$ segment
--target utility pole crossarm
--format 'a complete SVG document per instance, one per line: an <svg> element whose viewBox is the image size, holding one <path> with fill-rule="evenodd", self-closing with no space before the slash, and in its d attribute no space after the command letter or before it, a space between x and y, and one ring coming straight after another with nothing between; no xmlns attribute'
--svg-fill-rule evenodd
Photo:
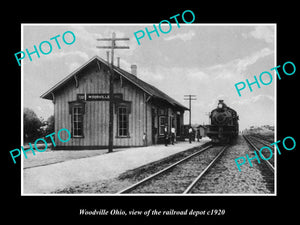
<svg viewBox="0 0 300 225"><path fill-rule="evenodd" d="M129 46L114 46L113 48L116 49L129 49ZM98 48L108 49L112 49L112 47L113 46L95 46Z"/></svg>
<svg viewBox="0 0 300 225"><path fill-rule="evenodd" d="M128 38L99 38L95 40L100 41L106 41L119 40L131 40Z"/></svg>

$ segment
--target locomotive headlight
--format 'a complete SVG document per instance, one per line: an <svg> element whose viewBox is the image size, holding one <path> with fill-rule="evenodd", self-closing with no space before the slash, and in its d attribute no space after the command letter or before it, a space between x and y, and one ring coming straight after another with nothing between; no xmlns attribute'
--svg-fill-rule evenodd
<svg viewBox="0 0 300 225"><path fill-rule="evenodd" d="M219 105L218 103L218 107L220 110L223 106L224 105L220 103Z"/></svg>

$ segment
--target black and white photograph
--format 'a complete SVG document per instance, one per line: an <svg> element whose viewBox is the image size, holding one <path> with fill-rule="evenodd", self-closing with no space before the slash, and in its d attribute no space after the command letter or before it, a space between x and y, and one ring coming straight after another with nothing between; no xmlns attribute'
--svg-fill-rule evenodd
<svg viewBox="0 0 300 225"><path fill-rule="evenodd" d="M158 25L149 24L45 24L22 24L23 47L28 46L27 58L22 59L23 91L23 144L27 158L23 157L22 191L24 195L87 195L116 194L179 195L183 194L218 195L276 195L276 152L270 144L275 142L276 119L275 115L276 103L276 73L270 69L276 67L276 24L185 24L167 23ZM131 38L135 32L140 35L146 33L144 38ZM30 148L29 141L40 150ZM263 145L269 147L260 152ZM34 45L39 46L34 53ZM34 141L47 136L44 140ZM287 65L287 70L294 67Z"/></svg>
<svg viewBox="0 0 300 225"><path fill-rule="evenodd" d="M298 168L297 133L298 104L297 83L298 49L295 6L290 3L259 4L254 2L200 4L196 7L188 7L174 2L169 4L114 2L109 6L101 2L68 2L65 8L62 3L35 6L27 1L25 6L7 7L7 13L3 14L3 43L2 106L4 130L2 163L6 177L3 181L5 199L3 217L5 221L34 224L38 223L127 224L239 224L248 222L272 224L280 220L297 221L297 174Z"/></svg>

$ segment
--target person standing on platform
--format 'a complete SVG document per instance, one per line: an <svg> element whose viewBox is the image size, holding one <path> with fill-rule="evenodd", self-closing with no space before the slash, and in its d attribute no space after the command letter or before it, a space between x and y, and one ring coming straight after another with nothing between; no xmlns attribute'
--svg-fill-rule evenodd
<svg viewBox="0 0 300 225"><path fill-rule="evenodd" d="M196 130L196 135L198 143L199 142L201 138L200 133L200 128Z"/></svg>
<svg viewBox="0 0 300 225"><path fill-rule="evenodd" d="M188 131L189 133L189 143L192 143L193 130L191 126Z"/></svg>
<svg viewBox="0 0 300 225"><path fill-rule="evenodd" d="M169 138L168 130L167 126L165 126L164 131L164 136L165 146L169 145L168 144Z"/></svg>
<svg viewBox="0 0 300 225"><path fill-rule="evenodd" d="M143 145L146 146L147 146L147 136L145 132L143 134L142 140L143 138Z"/></svg>
<svg viewBox="0 0 300 225"><path fill-rule="evenodd" d="M171 130L171 144L174 145L175 138L176 136L176 132L174 127L172 127Z"/></svg>

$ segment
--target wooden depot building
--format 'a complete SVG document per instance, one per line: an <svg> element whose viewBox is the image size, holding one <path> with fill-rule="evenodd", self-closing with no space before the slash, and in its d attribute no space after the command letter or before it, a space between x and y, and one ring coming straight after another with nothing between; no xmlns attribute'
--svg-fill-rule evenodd
<svg viewBox="0 0 300 225"><path fill-rule="evenodd" d="M107 148L109 140L109 80L110 72L109 63L98 56L95 56L91 59L43 94L42 93L41 98L51 100L54 104L55 131L56 133L62 128L67 128L71 133L71 139L67 142L57 142L56 149L94 149ZM125 147L150 145L163 142L164 132L164 127L167 126L170 133L171 127L175 127L176 131L176 135L178 139L183 135L183 118L184 112L187 108L155 87L143 81L137 77L136 70L136 66L132 64L130 73L122 69L118 65L113 67L114 71L113 84L114 91L113 118L113 147Z"/></svg>

